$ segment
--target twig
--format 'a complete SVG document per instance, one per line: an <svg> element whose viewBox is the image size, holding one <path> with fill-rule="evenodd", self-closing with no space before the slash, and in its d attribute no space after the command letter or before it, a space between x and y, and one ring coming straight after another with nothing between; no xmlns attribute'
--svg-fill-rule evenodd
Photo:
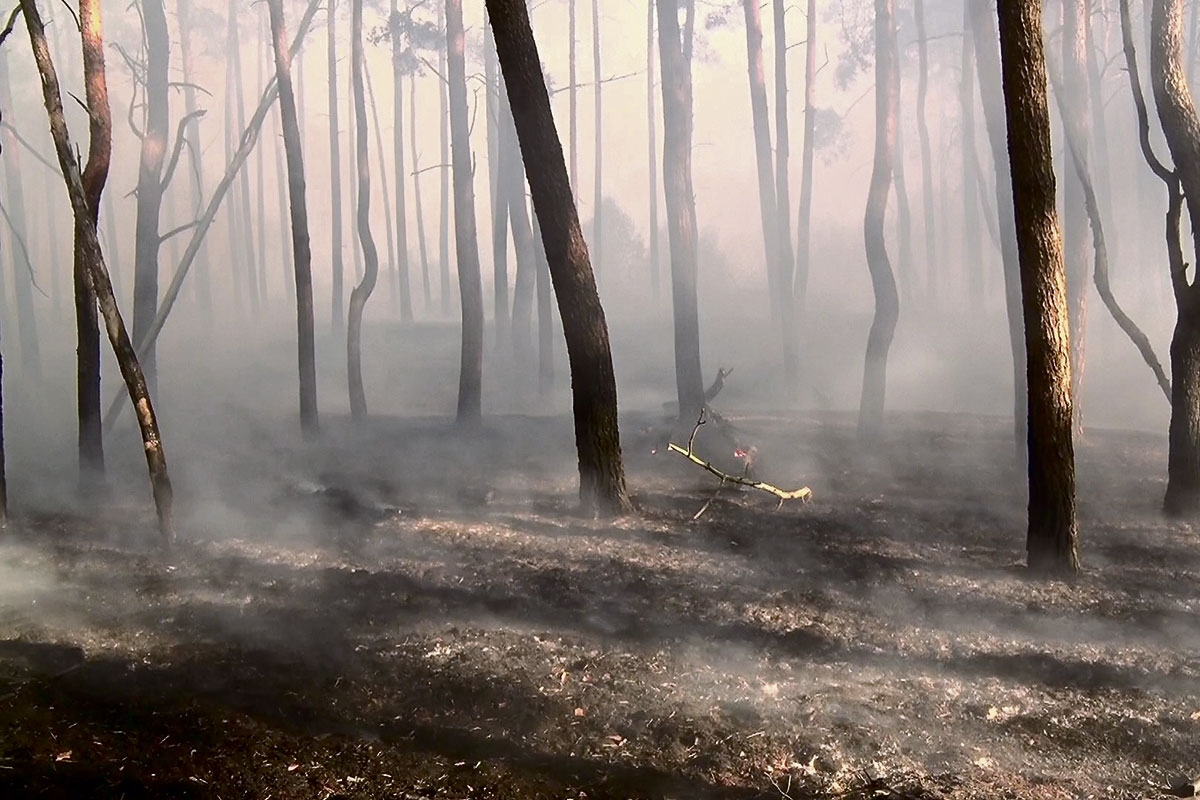
<svg viewBox="0 0 1200 800"><path fill-rule="evenodd" d="M19 5L11 11L6 25L3 31L0 31L0 46L13 31L17 17L21 14L22 7Z"/></svg>
<svg viewBox="0 0 1200 800"><path fill-rule="evenodd" d="M186 133L187 125L194 119L202 118L206 113L206 109L197 109L182 117L179 121L177 126L175 143L167 166L161 180L161 185L164 190L168 187L174 175L187 137Z"/></svg>
<svg viewBox="0 0 1200 800"><path fill-rule="evenodd" d="M3 202L0 202L0 213L7 225L22 254L29 277L31 283L43 297L50 297L37 282L26 243L13 222Z"/></svg>

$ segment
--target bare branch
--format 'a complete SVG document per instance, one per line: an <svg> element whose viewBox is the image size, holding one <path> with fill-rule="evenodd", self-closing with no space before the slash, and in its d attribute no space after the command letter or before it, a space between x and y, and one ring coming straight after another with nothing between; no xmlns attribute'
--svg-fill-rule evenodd
<svg viewBox="0 0 1200 800"><path fill-rule="evenodd" d="M6 121L0 121L0 128L9 131L20 144L25 147L34 159L57 175L61 174L59 167L40 154L33 145L29 142L18 132L16 128Z"/></svg>
<svg viewBox="0 0 1200 800"><path fill-rule="evenodd" d="M22 9L20 5L19 5L10 12L7 23L3 31L0 31L0 45L4 44L3 43L12 32L14 28L16 20L21 13Z"/></svg>
<svg viewBox="0 0 1200 800"><path fill-rule="evenodd" d="M43 297L50 297L37 282L26 243L14 224L3 202L0 202L0 216L2 216L9 228L11 234L16 242L21 253L31 283Z"/></svg>
<svg viewBox="0 0 1200 800"><path fill-rule="evenodd" d="M165 189L169 186L179 162L186 137L186 127L190 121L203 117L206 113L206 109L197 109L183 116L178 123L175 142L170 159L160 185Z"/></svg>

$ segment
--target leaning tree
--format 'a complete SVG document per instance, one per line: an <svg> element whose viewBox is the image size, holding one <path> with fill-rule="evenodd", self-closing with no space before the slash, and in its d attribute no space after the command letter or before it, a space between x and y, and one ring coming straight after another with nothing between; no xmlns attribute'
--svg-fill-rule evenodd
<svg viewBox="0 0 1200 800"><path fill-rule="evenodd" d="M580 478L580 499L585 512L620 515L633 509L626 491L618 424L616 387L607 327L571 189L568 172L554 120L537 49L524 0L486 0L500 62L524 160L547 259L563 322L572 378L573 405Z"/></svg>

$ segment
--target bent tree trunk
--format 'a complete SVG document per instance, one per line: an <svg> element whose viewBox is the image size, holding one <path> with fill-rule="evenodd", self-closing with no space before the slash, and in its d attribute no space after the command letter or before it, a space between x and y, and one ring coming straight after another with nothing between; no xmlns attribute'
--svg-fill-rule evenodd
<svg viewBox="0 0 1200 800"><path fill-rule="evenodd" d="M310 241L309 237L305 180L299 124L288 56L288 44L281 0L269 0L268 4L284 139L289 193L296 294L300 420L303 433L307 436L314 436L318 429L318 416L316 386L314 320Z"/></svg>
<svg viewBox="0 0 1200 800"><path fill-rule="evenodd" d="M364 91L364 59L362 30L363 0L352 0L352 29L351 33L352 63L351 71L355 121L357 180L357 205L356 212L357 234L364 258L364 273L360 282L352 291L347 322L348 383L352 419L365 418L367 411L361 364L361 332L365 305L375 287L378 271L378 256L370 228L370 185L367 124Z"/></svg>
<svg viewBox="0 0 1200 800"><path fill-rule="evenodd" d="M1169 432L1168 482L1163 508L1170 514L1192 516L1200 515L1200 284L1195 276L1189 281L1183 270L1174 269L1172 279L1178 314L1170 349L1171 358L1172 410ZM1200 243L1200 202L1189 201L1200 197L1200 123L1184 71L1183 58L1183 0L1155 0L1151 17L1151 37L1150 68L1155 102L1165 138L1175 165L1183 195L1188 198L1187 209L1194 243ZM1175 251L1180 248L1178 216L1172 224L1169 213L1168 247ZM1172 192L1171 202L1174 209L1179 209L1177 193ZM1181 256L1173 254L1172 261L1182 262Z"/></svg>
<svg viewBox="0 0 1200 800"><path fill-rule="evenodd" d="M996 178L995 186L997 215L1013 376L1013 410L1014 446L1018 463L1023 463L1027 440L1027 382L1025 369L1020 271L1012 193L1012 179L1008 161L1008 146L997 25L989 0L969 0L968 12L986 126Z"/></svg>
<svg viewBox="0 0 1200 800"><path fill-rule="evenodd" d="M488 0L487 5L496 38L497 48L533 196L535 211L542 223L542 237L562 315L572 378L573 405L580 478L580 501L588 513L619 514L633 510L626 489L618 425L617 395L606 323L578 217L532 30L524 0Z"/></svg>
<svg viewBox="0 0 1200 800"><path fill-rule="evenodd" d="M83 259L83 224L98 230L100 205L111 162L112 135L99 12L96 1L80 5L82 55L85 75L87 107L97 112L90 115L88 157L82 178L88 209L88 219L76 222L73 272L77 329L77 380L79 469L82 487L86 492L96 489L103 480L104 466L103 435L101 417L101 361L99 324L96 300L91 290L87 267Z"/></svg>
<svg viewBox="0 0 1200 800"><path fill-rule="evenodd" d="M449 93L455 216L455 234L462 317L462 339L457 417L460 423L474 423L482 416L483 301L474 204L473 169L470 149L465 67L464 33L461 0L448 0L446 5Z"/></svg>
<svg viewBox="0 0 1200 800"><path fill-rule="evenodd" d="M685 35L680 31L677 3L673 0L657 0L659 43L661 66L664 124L663 172L668 216L668 233L671 255L672 295L674 314L674 345L677 392L681 423L694 423L704 405L699 336L697 285L697 263L698 237L691 165L693 118L693 100L691 70Z"/></svg>
<svg viewBox="0 0 1200 800"><path fill-rule="evenodd" d="M875 0L876 120L874 162L864 221L864 236L867 260L875 298L875 312L868 338L858 428L860 436L868 440L877 436L882 429L885 400L887 358L899 315L899 301L895 279L886 248L884 225L888 194L891 185L896 133L899 77L896 70L894 0Z"/></svg>
<svg viewBox="0 0 1200 800"><path fill-rule="evenodd" d="M111 282L101 252L96 225L90 220L88 200L65 122L59 85L39 11L34 0L21 0L22 7L42 85L45 105L59 163L69 194L74 217L83 234L84 261L87 265L91 291L97 299L121 371L136 411L149 471L160 531L165 543L169 544L174 534L173 495L158 427L144 374L116 304ZM101 35L101 19L98 0L80 0L81 18L87 19L99 43ZM109 114L106 108L94 107L88 109L90 117ZM90 64L92 69L104 69L101 59Z"/></svg>
<svg viewBox="0 0 1200 800"><path fill-rule="evenodd" d="M1029 398L1029 523L1027 537L1028 564L1031 569L1055 572L1076 572L1078 567L1069 323L1062 239L1058 228L1040 4L1037 0L1007 0L999 7L999 31L1010 161L1023 301Z"/></svg>

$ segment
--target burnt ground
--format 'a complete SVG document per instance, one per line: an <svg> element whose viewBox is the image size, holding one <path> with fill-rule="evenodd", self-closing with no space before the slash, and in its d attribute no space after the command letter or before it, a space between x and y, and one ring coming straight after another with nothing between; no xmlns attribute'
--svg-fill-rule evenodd
<svg viewBox="0 0 1200 800"><path fill-rule="evenodd" d="M0 547L0 797L251 798L1138 798L1159 796L1174 778L1200 772L1200 624L1197 620L1200 550L1192 527L1159 516L1166 453L1160 436L1092 430L1079 448L1084 573L1072 582L1042 582L1022 570L1024 500L1004 420L934 414L893 416L886 440L869 453L856 447L851 417L827 414L735 419L740 443L758 444L760 475L786 488L811 484L815 500L781 508L763 493L727 490L694 522L716 481L676 456L649 453L662 436L627 418L627 460L641 515L608 525L574 515L570 430L565 419L496 418L475 434L458 434L437 420L376 420L364 431L342 423L315 445L279 447L284 438L239 427L236 459L213 442L203 490L195 472L180 479L184 536L170 553L158 553L144 497L115 497L103 510L26 514ZM724 455L730 443L705 430L697 448Z"/></svg>

